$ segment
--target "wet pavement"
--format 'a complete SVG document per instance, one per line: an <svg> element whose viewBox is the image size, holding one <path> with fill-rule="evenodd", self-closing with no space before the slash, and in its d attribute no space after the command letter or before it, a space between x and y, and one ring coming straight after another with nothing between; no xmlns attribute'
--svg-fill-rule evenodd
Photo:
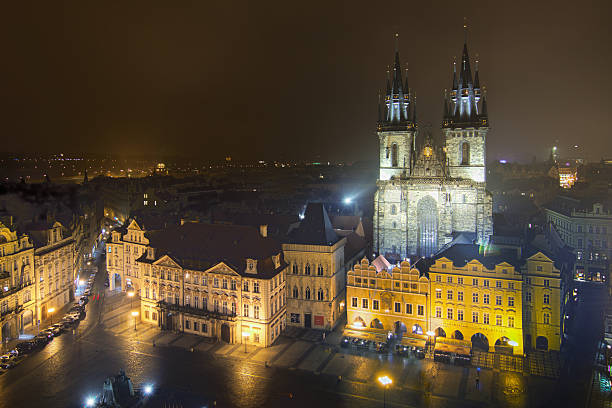
<svg viewBox="0 0 612 408"><path fill-rule="evenodd" d="M313 332L289 331L271 348L248 347L245 354L244 346L210 342L200 337L161 332L155 327L139 323L136 331L129 315L130 303L124 296L103 291L104 274L101 270L96 279L94 293L101 293L100 300L90 300L87 316L74 333L65 333L0 377L0 407L80 407L88 395L100 392L103 380L123 368L137 387L149 382L164 390L189 394L204 401L210 399L217 401L217 407L370 407L383 405L383 391L376 380L382 374L388 375L395 381L386 393L387 407L517 407L584 406L584 394L574 373L589 376L588 347L584 347L595 327L599 292L584 289L585 301L578 310L581 318L575 320L577 328L586 337L577 337L568 351L576 354L567 360L566 372L560 384L550 379L517 373L452 366L435 362L340 348L324 344Z"/></svg>

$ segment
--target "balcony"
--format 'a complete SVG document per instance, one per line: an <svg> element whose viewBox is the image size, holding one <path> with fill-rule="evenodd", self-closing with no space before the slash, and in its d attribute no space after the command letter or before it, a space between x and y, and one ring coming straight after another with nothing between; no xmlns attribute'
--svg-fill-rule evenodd
<svg viewBox="0 0 612 408"><path fill-rule="evenodd" d="M0 317L2 318L13 313L17 314L21 312L23 310L23 306L21 305L16 305L15 307L0 311Z"/></svg>
<svg viewBox="0 0 612 408"><path fill-rule="evenodd" d="M161 311L172 311L185 313L187 314L200 316L212 319L231 321L237 321L237 314L230 313L226 314L221 313L212 311L205 309L196 308L189 306L183 306L175 304L168 303L165 301L160 301L156 304Z"/></svg>
<svg viewBox="0 0 612 408"><path fill-rule="evenodd" d="M17 286L11 288L7 291L1 290L0 293L0 299L7 297L21 290L22 289L27 287L31 285L33 281L29 281Z"/></svg>

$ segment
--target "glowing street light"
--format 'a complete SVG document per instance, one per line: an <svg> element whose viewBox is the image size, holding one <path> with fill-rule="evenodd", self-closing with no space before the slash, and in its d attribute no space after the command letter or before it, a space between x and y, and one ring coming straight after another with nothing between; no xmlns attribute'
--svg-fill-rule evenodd
<svg viewBox="0 0 612 408"><path fill-rule="evenodd" d="M388 386L392 384L392 379L385 375L385 376L378 377L378 381L380 382L383 387L383 407L385 408L386 406L386 390Z"/></svg>
<svg viewBox="0 0 612 408"><path fill-rule="evenodd" d="M426 334L431 337L434 337L435 336L435 332L430 330L431 331L427 331Z"/></svg>
<svg viewBox="0 0 612 408"><path fill-rule="evenodd" d="M143 391L145 396L151 395L153 391L153 386L151 385L145 385Z"/></svg>
<svg viewBox="0 0 612 408"><path fill-rule="evenodd" d="M53 308L49 308L48 311L47 311L50 317L51 321L51 325L53 325L53 316L52 316L55 311L55 308L51 307Z"/></svg>
<svg viewBox="0 0 612 408"><path fill-rule="evenodd" d="M95 398L93 397L87 397L85 404L86 404L86 407L93 407L95 403Z"/></svg>
<svg viewBox="0 0 612 408"><path fill-rule="evenodd" d="M133 316L134 320L134 330L136 330L136 325L137 321L136 319L139 314L139 312L137 311L132 311L131 314Z"/></svg>
<svg viewBox="0 0 612 408"><path fill-rule="evenodd" d="M343 199L343 203L346 205L348 205L352 203L352 198L350 197L346 197Z"/></svg>
<svg viewBox="0 0 612 408"><path fill-rule="evenodd" d="M247 340L250 336L252 334L248 331L243 331L242 333L243 341L245 348L245 355L247 352Z"/></svg>

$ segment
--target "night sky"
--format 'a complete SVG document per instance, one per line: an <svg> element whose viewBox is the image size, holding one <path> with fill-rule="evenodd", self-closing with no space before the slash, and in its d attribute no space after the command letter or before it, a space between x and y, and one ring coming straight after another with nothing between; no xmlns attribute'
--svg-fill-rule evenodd
<svg viewBox="0 0 612 408"><path fill-rule="evenodd" d="M64 2L6 2L1 10L0 31L2 48L1 83L2 152L84 152L123 155L189 155L215 160L229 154L237 159L376 160L378 146L375 131L378 91L384 87L386 66L392 63L394 47L393 32L399 32L401 63L409 63L409 82L417 94L418 121L422 130L430 123L434 136L440 135L443 90L450 87L453 56L460 57L463 43L463 16L469 17L468 47L472 58L479 53L481 83L487 87L491 129L488 140L489 157L529 161L535 155L544 159L556 138L564 155L576 143L580 154L593 159L612 156L612 138L609 121L612 110L612 61L611 2L564 2L471 1L389 1L383 2L289 1L146 1Z"/></svg>

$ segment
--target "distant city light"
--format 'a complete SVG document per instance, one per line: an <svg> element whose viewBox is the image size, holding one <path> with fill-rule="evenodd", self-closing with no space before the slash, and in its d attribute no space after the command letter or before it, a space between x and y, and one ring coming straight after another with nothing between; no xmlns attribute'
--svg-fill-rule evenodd
<svg viewBox="0 0 612 408"><path fill-rule="evenodd" d="M151 385L146 385L144 388L144 395L150 395L153 391L153 386Z"/></svg>

